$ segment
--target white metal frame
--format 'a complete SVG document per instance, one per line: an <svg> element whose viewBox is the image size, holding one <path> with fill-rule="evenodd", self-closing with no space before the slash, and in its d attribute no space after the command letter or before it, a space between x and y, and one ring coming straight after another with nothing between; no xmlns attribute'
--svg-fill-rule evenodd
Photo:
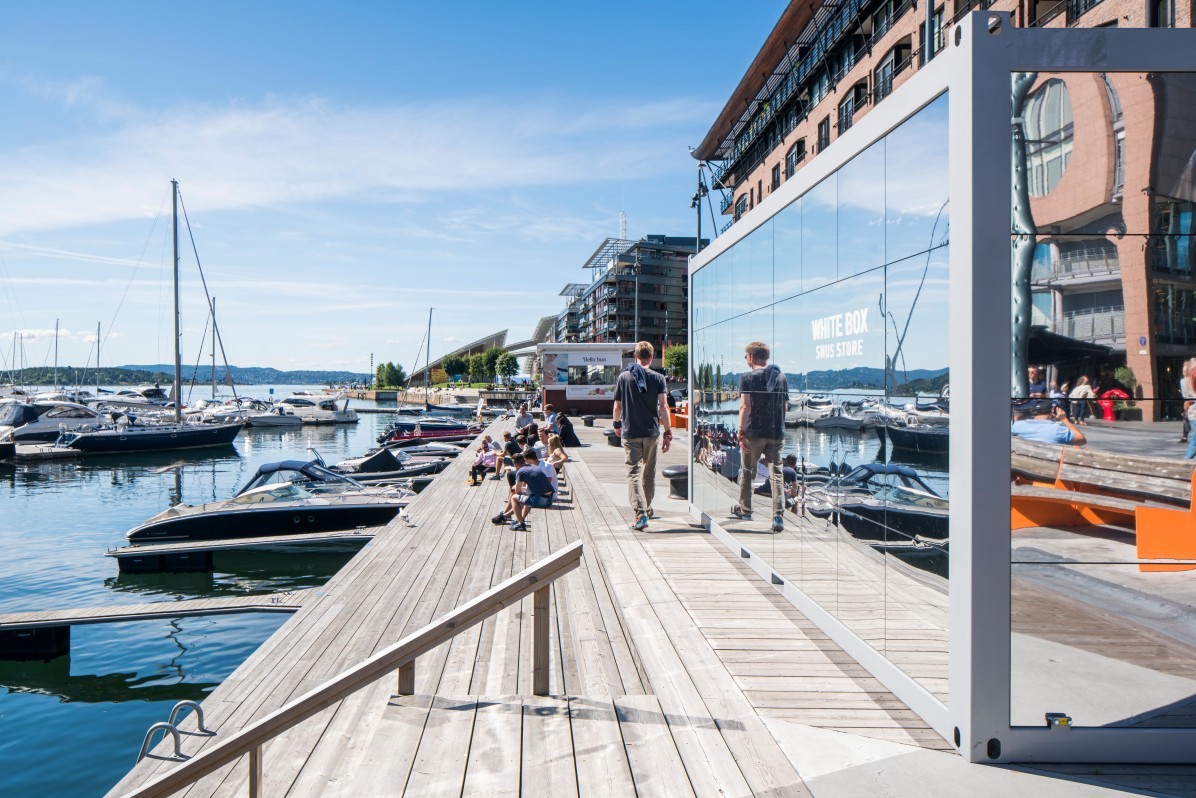
<svg viewBox="0 0 1196 798"><path fill-rule="evenodd" d="M1062 762L1178 763L1196 761L1196 729L1053 727L1013 727L1010 723L1010 633L1009 440L1007 427L991 420L1008 418L1010 301L1010 74L1015 71L1065 72L1196 71L1196 31L1185 29L1013 29L1007 13L977 11L948 31L948 46L893 93L692 261L689 296L694 298L693 277L701 268L944 92L949 92L950 246L950 360L952 396L952 427L950 459L951 531L949 610L949 700L945 704L849 629L691 502L690 511L727 547L740 554L759 575L780 585L780 592L972 762ZM694 351L691 313L690 352Z"/></svg>

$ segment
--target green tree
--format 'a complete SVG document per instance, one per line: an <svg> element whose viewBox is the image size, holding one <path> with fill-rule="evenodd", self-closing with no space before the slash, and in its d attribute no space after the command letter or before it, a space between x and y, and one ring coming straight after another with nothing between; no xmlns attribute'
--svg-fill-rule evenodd
<svg viewBox="0 0 1196 798"><path fill-rule="evenodd" d="M447 355L442 359L441 368L449 375L455 379L465 374L469 371L469 364L464 357L453 355Z"/></svg>
<svg viewBox="0 0 1196 798"><path fill-rule="evenodd" d="M497 359L494 372L506 380L518 373L519 367L517 359L510 353L504 351Z"/></svg>
<svg viewBox="0 0 1196 798"><path fill-rule="evenodd" d="M492 380L497 373L497 363L499 358L505 353L504 349L497 347L492 347L481 354L485 360L485 374L484 381Z"/></svg>
<svg viewBox="0 0 1196 798"><path fill-rule="evenodd" d="M668 375L678 379L685 379L688 375L688 350L686 345L672 345L665 352L663 364Z"/></svg>
<svg viewBox="0 0 1196 798"><path fill-rule="evenodd" d="M479 353L471 356L468 361L468 366L469 378L471 382L478 383L488 382L493 376L493 372L487 374L486 369L486 361L483 354Z"/></svg>

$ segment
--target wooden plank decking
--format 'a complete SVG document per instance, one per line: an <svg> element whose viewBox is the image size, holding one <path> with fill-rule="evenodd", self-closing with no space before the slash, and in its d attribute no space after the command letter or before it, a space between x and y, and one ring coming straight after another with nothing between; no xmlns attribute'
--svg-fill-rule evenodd
<svg viewBox="0 0 1196 798"><path fill-rule="evenodd" d="M621 451L602 444L601 430L577 430L592 442L568 468L569 500L548 511L533 511L526 534L489 524L505 492L505 481L465 487L469 458L460 458L408 507L410 522L398 518L204 701L209 726L228 735L552 552L580 538L586 547L582 568L558 580L552 591L550 697L531 695L531 599L469 630L417 661L414 695L399 697L394 679L383 679L283 735L264 748L267 795L523 794L808 795L807 789L762 720L769 715L906 742L940 746L930 731L763 582L680 515L656 520L647 534L628 529L629 511L611 499L621 488ZM203 779L184 795L244 795L248 776L243 761ZM113 789L114 796L172 766L169 759L147 758ZM208 739L188 736L184 753L194 754ZM728 619L728 612L753 620L750 631ZM683 448L667 461L685 461Z"/></svg>
<svg viewBox="0 0 1196 798"><path fill-rule="evenodd" d="M298 590L282 593L247 596L221 597L131 605L122 605L88 608L77 608L0 614L0 631L65 626L72 626L206 615L232 614L250 612L296 612L313 591L309 590Z"/></svg>

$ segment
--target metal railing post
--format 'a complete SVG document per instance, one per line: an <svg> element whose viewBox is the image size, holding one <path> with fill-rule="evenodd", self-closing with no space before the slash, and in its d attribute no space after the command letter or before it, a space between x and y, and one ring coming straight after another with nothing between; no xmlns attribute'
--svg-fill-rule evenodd
<svg viewBox="0 0 1196 798"><path fill-rule="evenodd" d="M533 597L533 694L545 697L549 692L549 666L550 656L549 635L550 629L549 618L550 586L546 586L535 591Z"/></svg>

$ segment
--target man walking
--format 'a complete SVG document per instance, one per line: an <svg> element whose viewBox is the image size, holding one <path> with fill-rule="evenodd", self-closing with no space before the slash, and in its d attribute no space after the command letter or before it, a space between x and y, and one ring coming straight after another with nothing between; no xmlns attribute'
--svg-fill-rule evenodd
<svg viewBox="0 0 1196 798"><path fill-rule="evenodd" d="M751 370L739 376L740 401L738 441L743 454L743 466L740 472L740 502L732 508L732 516L750 521L752 514L751 504L755 464L763 457L769 472L773 521L771 526L773 533L783 531L784 491L781 464L781 449L783 442L783 423L788 397L787 380L777 365L768 365L770 348L763 342L751 342L745 348L745 358Z"/></svg>
<svg viewBox="0 0 1196 798"><path fill-rule="evenodd" d="M626 457L629 500L636 517L631 527L639 531L646 528L653 514L652 503L655 488L657 441L664 429L662 451L668 452L672 437L666 400L667 387L663 376L649 369L655 353L650 342L642 341L635 346L635 361L619 374L614 391L613 417L616 434L621 436Z"/></svg>

